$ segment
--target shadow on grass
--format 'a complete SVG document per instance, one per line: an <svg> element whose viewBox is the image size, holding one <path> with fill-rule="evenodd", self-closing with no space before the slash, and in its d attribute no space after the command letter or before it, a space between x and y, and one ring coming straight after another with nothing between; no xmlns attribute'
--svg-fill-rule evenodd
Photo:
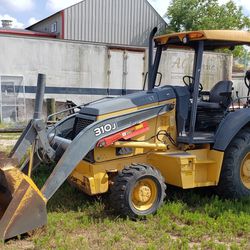
<svg viewBox="0 0 250 250"><path fill-rule="evenodd" d="M74 212L85 211L86 215L90 216L94 219L116 218L116 216L113 212L108 205L108 196L107 194L96 196L90 196L85 194L76 188L72 186L66 181L57 191L49 201L47 207L48 212L69 212L73 211ZM42 165L36 169L36 170L33 174L33 178L38 187L41 189L43 185L46 181L53 169L54 168L46 165Z"/></svg>
<svg viewBox="0 0 250 250"><path fill-rule="evenodd" d="M224 200L215 195L214 194L214 188L201 188L186 190L168 185L167 193L167 197L165 201L165 206L169 203L175 203L179 202L185 205L186 209L191 212L193 211L210 213L212 217L216 217L229 210L235 214L246 213L250 213L250 199L232 200ZM48 212L64 212L77 211L75 212L83 211L94 220L100 220L117 218L117 214L108 206L108 195L106 194L92 197L84 194L84 193L73 187L66 181L55 194L48 203ZM40 189L44 184L54 167L43 165L37 169L33 176L34 180Z"/></svg>
<svg viewBox="0 0 250 250"><path fill-rule="evenodd" d="M213 217L216 217L225 212L229 211L235 214L245 213L250 214L250 199L249 197L236 200L234 199L224 199L216 195L216 187L204 187L192 189L188 189L184 190L183 189L168 185L167 195L166 202L180 202L186 206L187 210L192 211L205 212L209 214Z"/></svg>

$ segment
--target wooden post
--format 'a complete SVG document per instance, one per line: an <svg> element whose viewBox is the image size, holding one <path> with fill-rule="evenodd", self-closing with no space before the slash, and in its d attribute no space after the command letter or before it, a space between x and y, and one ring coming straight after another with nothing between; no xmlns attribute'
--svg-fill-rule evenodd
<svg viewBox="0 0 250 250"><path fill-rule="evenodd" d="M49 98L46 100L47 106L47 116L48 116L55 113L56 111L55 99L53 98ZM54 121L56 120L56 116L54 116L50 118L50 121Z"/></svg>

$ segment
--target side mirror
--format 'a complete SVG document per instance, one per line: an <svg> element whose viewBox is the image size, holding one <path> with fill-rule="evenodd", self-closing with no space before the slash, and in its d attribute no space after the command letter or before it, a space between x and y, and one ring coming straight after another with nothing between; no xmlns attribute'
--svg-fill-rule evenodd
<svg viewBox="0 0 250 250"><path fill-rule="evenodd" d="M156 82L159 82L153 86L155 87L159 87L161 85L162 77L162 73L161 72L157 72L157 75ZM146 82L148 78L148 72L146 72L144 79L143 90L145 90L146 86Z"/></svg>
<svg viewBox="0 0 250 250"><path fill-rule="evenodd" d="M162 73L161 72L157 72L157 76L156 81L158 83L155 83L155 87L160 87L162 79Z"/></svg>
<svg viewBox="0 0 250 250"><path fill-rule="evenodd" d="M248 81L250 81L250 70L247 70L245 76Z"/></svg>
<svg viewBox="0 0 250 250"><path fill-rule="evenodd" d="M250 90L250 70L247 70L245 74L244 80L245 84L248 89L248 93Z"/></svg>

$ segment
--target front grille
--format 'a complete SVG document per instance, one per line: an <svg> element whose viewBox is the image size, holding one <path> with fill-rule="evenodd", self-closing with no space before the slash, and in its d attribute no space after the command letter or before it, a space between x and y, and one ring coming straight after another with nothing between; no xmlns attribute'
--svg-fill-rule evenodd
<svg viewBox="0 0 250 250"><path fill-rule="evenodd" d="M76 116L75 121L75 122L73 130L72 140L84 129L91 124L96 121L96 117L92 117L79 114L79 115ZM85 157L84 159L90 162L94 162L94 152L92 149ZM88 119L91 118L93 119Z"/></svg>
<svg viewBox="0 0 250 250"><path fill-rule="evenodd" d="M86 116L88 117L86 117L82 115L77 115L75 119L75 124L74 124L72 140L84 129L91 124L96 120L94 116L93 119L88 119L93 117Z"/></svg>

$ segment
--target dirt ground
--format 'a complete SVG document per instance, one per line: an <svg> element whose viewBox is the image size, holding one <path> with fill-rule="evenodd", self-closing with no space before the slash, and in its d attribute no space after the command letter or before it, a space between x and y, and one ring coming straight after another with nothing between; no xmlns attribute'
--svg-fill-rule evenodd
<svg viewBox="0 0 250 250"><path fill-rule="evenodd" d="M15 139L11 140L7 139L0 139L0 167L2 167L8 165L15 165L18 163L15 160L11 159L12 160L6 158L8 158L8 154L12 148L15 144L17 140Z"/></svg>
<svg viewBox="0 0 250 250"><path fill-rule="evenodd" d="M6 158L6 153L4 152L0 152L0 160L1 160L5 158Z"/></svg>
<svg viewBox="0 0 250 250"><path fill-rule="evenodd" d="M13 146L16 142L18 140L14 139L11 140L7 139L0 139L0 146L4 147L8 147Z"/></svg>

